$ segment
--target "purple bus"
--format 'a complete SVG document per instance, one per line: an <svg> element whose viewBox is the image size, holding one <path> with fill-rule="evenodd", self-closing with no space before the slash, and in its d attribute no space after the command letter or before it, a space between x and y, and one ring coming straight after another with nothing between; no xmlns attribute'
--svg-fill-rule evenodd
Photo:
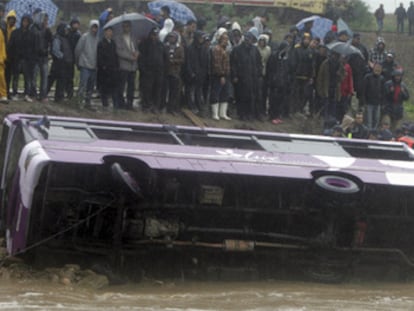
<svg viewBox="0 0 414 311"><path fill-rule="evenodd" d="M82 257L106 261L130 272L132 266L155 271L163 264L178 273L206 273L214 267L253 266L261 273L275 273L283 266L301 267L315 278L326 281L339 280L357 264L395 264L406 272L414 267L414 152L401 143L213 128L207 128L18 114L11 114L4 119L1 143L1 227L6 237L9 255L62 254L67 261Z"/></svg>

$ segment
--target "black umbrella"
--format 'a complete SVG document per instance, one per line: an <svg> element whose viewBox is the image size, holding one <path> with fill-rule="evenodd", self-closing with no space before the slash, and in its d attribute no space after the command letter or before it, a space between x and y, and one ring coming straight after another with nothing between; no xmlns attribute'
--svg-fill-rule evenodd
<svg viewBox="0 0 414 311"><path fill-rule="evenodd" d="M364 57L360 50L354 46L349 43L351 42L346 42L336 41L326 45L326 47L330 50L339 54L347 56L353 54L358 54L362 57L364 58Z"/></svg>
<svg viewBox="0 0 414 311"><path fill-rule="evenodd" d="M137 40L141 40L147 37L149 33L154 27L158 27L158 24L154 21L148 18L141 14L137 13L127 13L120 16L114 18L107 23L104 28L112 27L115 35L122 34L122 26L123 22L129 21L131 24L131 35Z"/></svg>

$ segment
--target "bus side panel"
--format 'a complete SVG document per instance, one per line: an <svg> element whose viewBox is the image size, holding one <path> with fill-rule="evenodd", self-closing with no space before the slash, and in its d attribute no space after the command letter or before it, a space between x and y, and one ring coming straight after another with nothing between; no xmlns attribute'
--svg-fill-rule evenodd
<svg viewBox="0 0 414 311"><path fill-rule="evenodd" d="M6 231L7 241L7 249L9 254L14 255L26 250L27 236L26 234L29 217L29 209L25 207L21 201L20 193L19 193L17 208L15 212L14 218L12 222L12 226Z"/></svg>

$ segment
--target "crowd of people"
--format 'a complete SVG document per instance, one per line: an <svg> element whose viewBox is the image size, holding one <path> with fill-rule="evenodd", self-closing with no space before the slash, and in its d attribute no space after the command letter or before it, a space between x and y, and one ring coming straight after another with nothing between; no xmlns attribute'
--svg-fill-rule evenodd
<svg viewBox="0 0 414 311"><path fill-rule="evenodd" d="M24 15L16 29L16 12L10 10L4 18L4 7L0 6L1 27L0 36L0 87L0 102L17 99L19 75L24 74L24 100L47 102L49 93L55 82L54 103L76 98L86 109L95 109L91 104L91 96L95 89L99 92L103 108L135 110L136 77L139 72L140 109L145 112L178 114L183 106L191 109L193 113L219 121L232 119L269 121L276 125L293 115L322 116L325 132L348 137L363 138L374 137L376 132L385 128L390 131L400 128L403 117L403 102L409 99L409 91L403 80L404 73L401 65L396 62L394 53L388 50L384 39L379 36L374 47L368 50L361 42L361 35L344 30L338 32L335 22L323 39L312 35L313 22L309 21L300 29L293 25L280 41L273 39L266 15L256 17L244 25L223 16L218 20L216 29L212 32L205 31L203 21L189 20L185 25L171 19L169 6L162 7L160 17L147 16L156 20L160 27L153 27L146 38L139 40L133 36L131 20L122 22L122 32L115 35L113 27L104 26L115 16L110 8L105 10L97 20L91 20L87 31L81 35L79 19L74 18L68 23L60 22L54 35L48 26L48 15L41 10L36 10L30 15ZM341 42L355 48L354 52L342 53L328 47L331 42ZM76 69L80 72L79 86L75 95L73 82ZM50 56L52 61L49 69Z"/></svg>

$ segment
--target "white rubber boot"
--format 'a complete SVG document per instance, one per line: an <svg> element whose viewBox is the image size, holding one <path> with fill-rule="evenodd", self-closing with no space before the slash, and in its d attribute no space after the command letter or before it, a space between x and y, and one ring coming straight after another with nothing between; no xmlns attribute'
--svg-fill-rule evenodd
<svg viewBox="0 0 414 311"><path fill-rule="evenodd" d="M219 117L225 120L231 120L231 118L227 116L228 104L227 102L223 102L225 103L220 103L220 110Z"/></svg>
<svg viewBox="0 0 414 311"><path fill-rule="evenodd" d="M212 115L212 119L216 120L220 120L219 115L219 103L214 103L216 104L211 104Z"/></svg>

